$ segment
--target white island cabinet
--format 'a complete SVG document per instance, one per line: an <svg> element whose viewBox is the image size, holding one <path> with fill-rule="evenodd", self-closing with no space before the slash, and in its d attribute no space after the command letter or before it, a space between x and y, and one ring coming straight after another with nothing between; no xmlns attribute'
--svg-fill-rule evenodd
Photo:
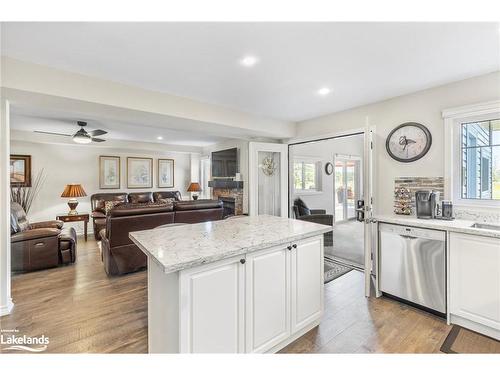
<svg viewBox="0 0 500 375"><path fill-rule="evenodd" d="M269 216L239 218L215 222L181 226L131 233L130 237L148 255L148 334L149 353L260 353L277 351L319 324L323 310L323 234L332 228L323 225Z"/></svg>
<svg viewBox="0 0 500 375"><path fill-rule="evenodd" d="M454 323L498 339L500 339L500 239L498 238L451 232L449 252L450 260L450 283L449 287L450 295L450 322Z"/></svg>

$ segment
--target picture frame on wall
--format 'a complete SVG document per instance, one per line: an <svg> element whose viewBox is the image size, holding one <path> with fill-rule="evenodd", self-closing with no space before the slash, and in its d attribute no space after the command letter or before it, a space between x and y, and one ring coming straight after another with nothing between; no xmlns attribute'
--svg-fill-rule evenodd
<svg viewBox="0 0 500 375"><path fill-rule="evenodd" d="M159 188L174 188L174 182L175 164L174 159L158 159L158 171L157 182Z"/></svg>
<svg viewBox="0 0 500 375"><path fill-rule="evenodd" d="M119 189L121 185L120 160L120 156L109 156L103 155L99 157L99 189Z"/></svg>
<svg viewBox="0 0 500 375"><path fill-rule="evenodd" d="M31 187L31 155L10 155L10 180L11 186Z"/></svg>
<svg viewBox="0 0 500 375"><path fill-rule="evenodd" d="M127 188L133 189L136 188L153 188L153 158L127 157Z"/></svg>

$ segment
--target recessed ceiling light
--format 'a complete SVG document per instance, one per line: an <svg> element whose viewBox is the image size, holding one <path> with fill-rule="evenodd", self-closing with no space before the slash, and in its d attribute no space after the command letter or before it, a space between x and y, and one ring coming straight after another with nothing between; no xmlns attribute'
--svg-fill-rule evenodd
<svg viewBox="0 0 500 375"><path fill-rule="evenodd" d="M158 136L157 139L158 140L163 140L163 137L162 136Z"/></svg>
<svg viewBox="0 0 500 375"><path fill-rule="evenodd" d="M328 87L324 87L318 90L318 94L324 96L329 95L327 94L331 93L331 89L327 88Z"/></svg>
<svg viewBox="0 0 500 375"><path fill-rule="evenodd" d="M240 60L240 62L243 66L250 67L254 66L258 61L258 58L254 56L249 56L251 55L247 56L246 56Z"/></svg>

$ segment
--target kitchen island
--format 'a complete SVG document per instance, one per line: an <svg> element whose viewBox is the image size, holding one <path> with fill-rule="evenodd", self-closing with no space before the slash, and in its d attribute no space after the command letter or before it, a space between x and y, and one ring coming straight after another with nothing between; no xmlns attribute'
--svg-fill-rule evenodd
<svg viewBox="0 0 500 375"><path fill-rule="evenodd" d="M130 238L148 257L148 349L150 353L237 353L276 352L319 324L323 311L323 234L332 230L328 226L296 220L265 215L248 217L241 216L219 221L169 227L130 233Z"/></svg>

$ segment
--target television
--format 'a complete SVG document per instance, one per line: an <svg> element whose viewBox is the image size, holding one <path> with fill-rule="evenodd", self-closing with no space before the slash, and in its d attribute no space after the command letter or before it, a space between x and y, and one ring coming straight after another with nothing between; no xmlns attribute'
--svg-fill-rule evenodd
<svg viewBox="0 0 500 375"><path fill-rule="evenodd" d="M233 148L214 152L212 152L211 163L211 172L212 178L234 178L239 171L238 154L238 148Z"/></svg>

